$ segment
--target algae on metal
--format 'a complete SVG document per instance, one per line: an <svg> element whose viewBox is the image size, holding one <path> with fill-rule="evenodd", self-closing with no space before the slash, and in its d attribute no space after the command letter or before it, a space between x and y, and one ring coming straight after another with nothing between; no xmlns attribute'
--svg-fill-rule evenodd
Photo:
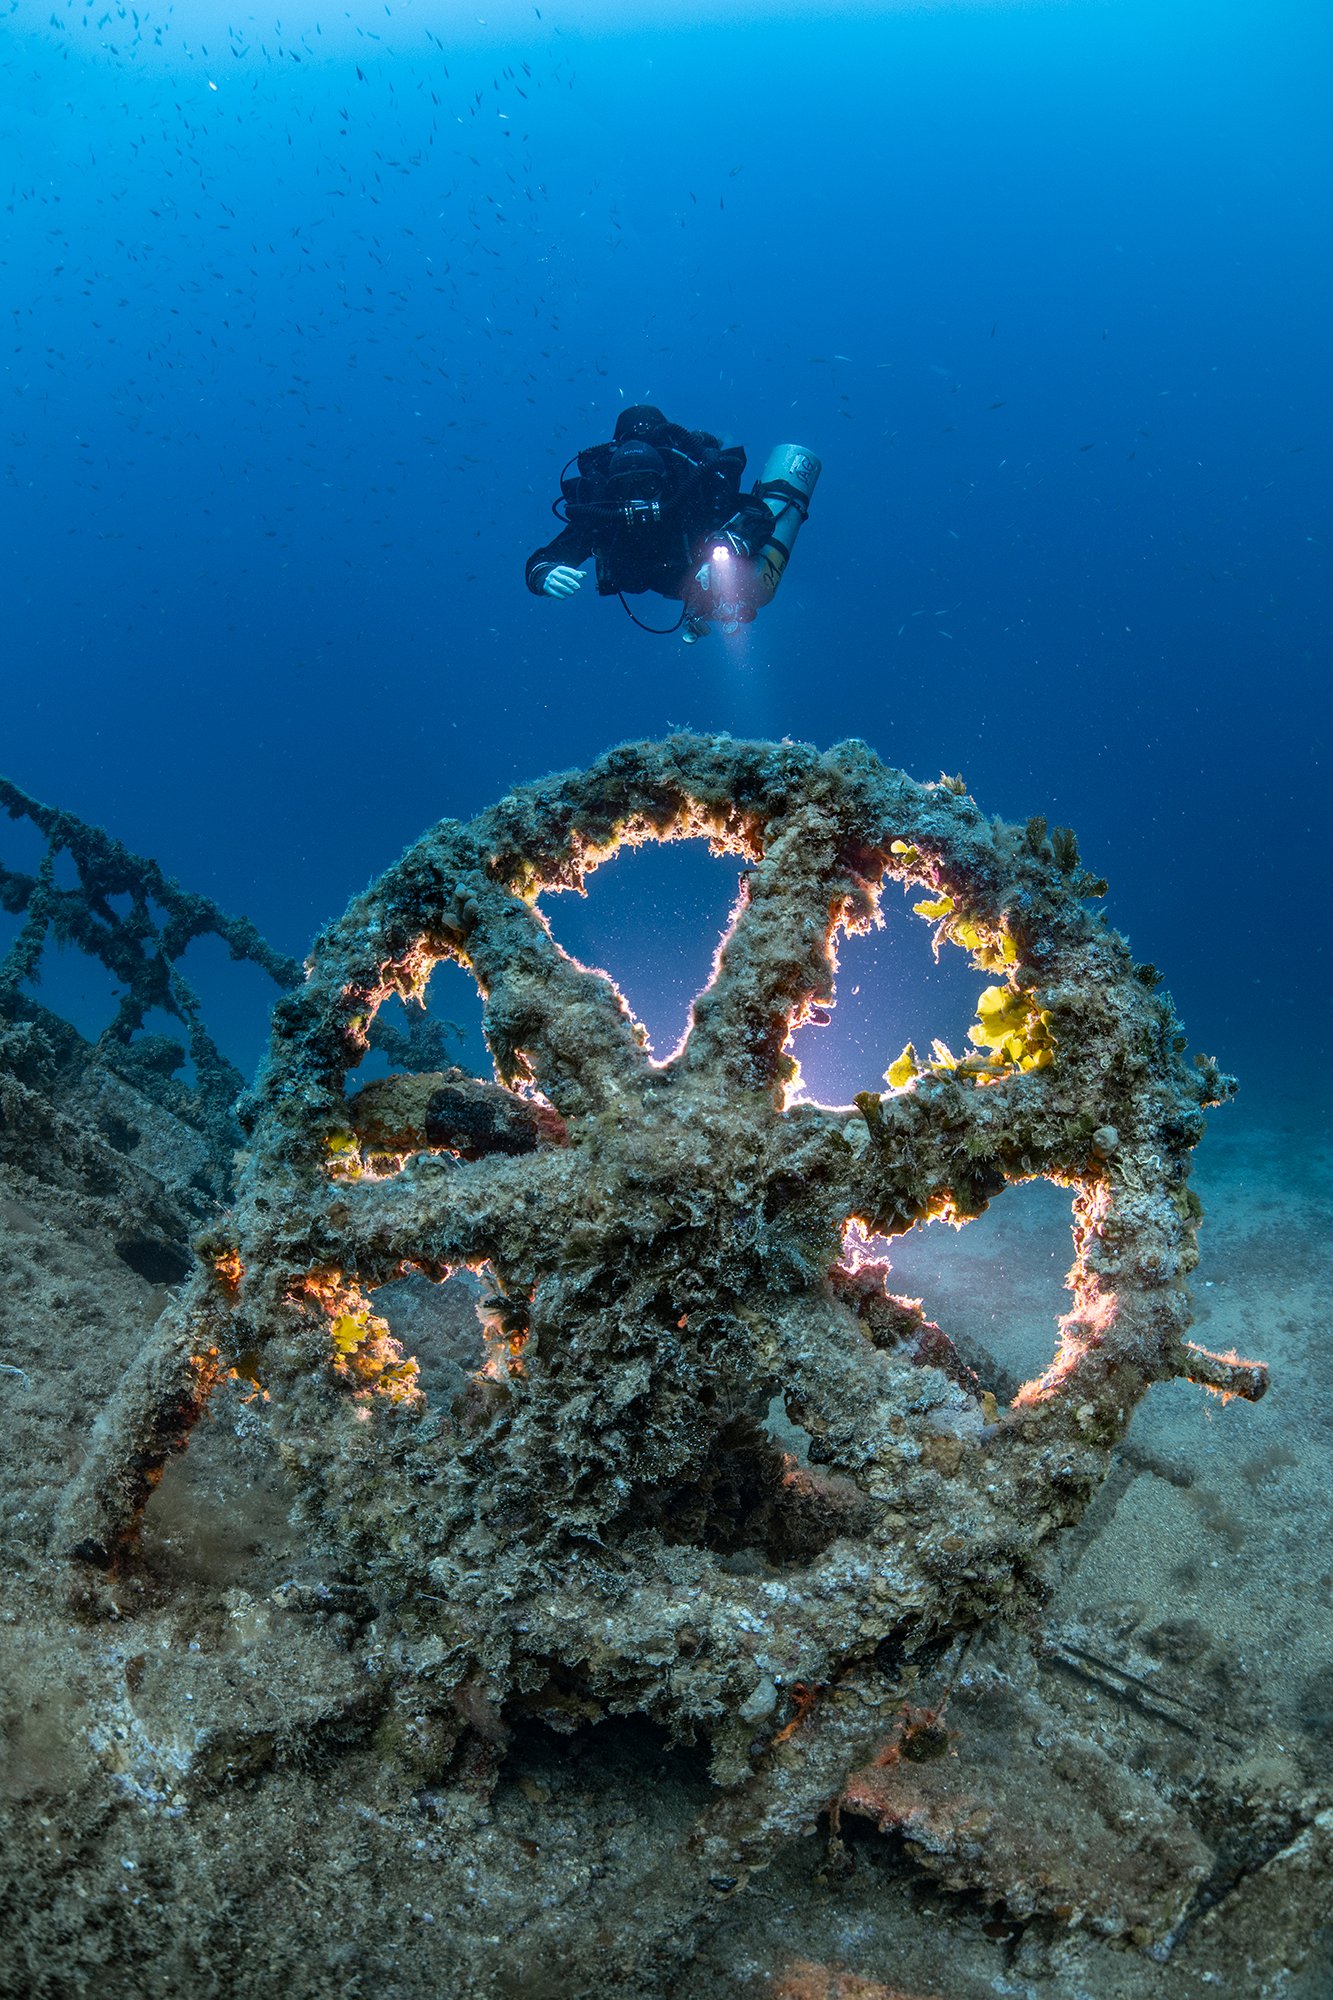
<svg viewBox="0 0 1333 2000"><path fill-rule="evenodd" d="M229 915L208 898L185 890L153 860L135 854L106 832L71 813L36 801L11 781L0 777L0 807L12 821L28 821L47 843L35 875L0 865L0 908L24 921L0 964L0 1022L33 1022L66 1051L79 1037L33 998L49 945L74 946L103 965L124 991L97 1048L100 1062L149 1095L168 1099L171 1110L204 1133L211 1157L204 1169L212 1192L223 1198L230 1191L224 1164L239 1137L231 1113L245 1080L212 1039L197 997L178 962L194 940L212 934L225 944L232 960L255 963L284 991L299 983L300 966L268 944L250 920ZM146 1019L154 1009L182 1023L183 1043L143 1034ZM188 1055L196 1070L193 1090L169 1081ZM62 855L72 863L77 879L73 886L59 887L55 872Z"/></svg>
<svg viewBox="0 0 1333 2000"><path fill-rule="evenodd" d="M1171 1003L1087 901L1103 888L1081 869L1072 835L988 820L956 780L919 785L852 741L832 750L681 735L611 751L589 769L521 788L472 822L436 825L315 943L305 984L278 1003L270 1054L242 1114L251 1142L234 1210L202 1243L203 1263L107 1412L65 1514L65 1544L91 1563L113 1565L167 1453L181 1444L214 1383L245 1358L304 1504L395 1620L398 1667L458 1734L525 1711L560 1727L605 1713L640 1714L711 1744L722 1800L695 1845L721 1891L817 1813L870 1751L912 1659L1026 1597L1046 1542L1083 1512L1136 1405L1150 1385L1184 1375L1224 1394L1262 1395L1264 1369L1187 1342L1197 1206L1187 1186L1188 1154L1229 1083L1207 1059L1190 1064ZM1038 1176L1071 1190L1074 1294L1049 1369L1004 1406L873 1266L855 1268L847 1231L893 1237L929 1217L966 1223L1008 1186ZM542 893L574 888L623 843L698 837L753 864L684 1044L658 1065L613 983L560 951L535 903ZM800 1100L788 1038L812 1008L831 1002L837 936L870 928L891 882L925 889L921 911L989 980L970 1054L893 1065L893 1084L837 1109ZM496 1084L435 1072L354 1088L378 1009L393 995L419 1000L434 965L451 958L478 980ZM407 1271L440 1278L465 1265L488 1275L488 1359L450 1406L432 1408L373 1296Z"/></svg>

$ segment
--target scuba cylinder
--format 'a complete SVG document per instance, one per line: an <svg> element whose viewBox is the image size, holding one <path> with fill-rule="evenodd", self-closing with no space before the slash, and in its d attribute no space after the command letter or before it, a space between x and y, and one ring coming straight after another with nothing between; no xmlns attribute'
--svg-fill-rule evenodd
<svg viewBox="0 0 1333 2000"><path fill-rule="evenodd" d="M763 501L774 517L772 529L755 560L753 603L757 611L771 601L778 588L801 527L808 515L809 503L823 467L820 459L811 451L794 444L781 444L771 451L752 492Z"/></svg>
<svg viewBox="0 0 1333 2000"><path fill-rule="evenodd" d="M738 516L714 533L708 558L697 569L686 597L687 614L682 635L688 644L705 635L714 619L724 633L733 633L772 600L786 568L822 469L820 458L802 446L787 443L772 449L746 503L766 526L737 528Z"/></svg>

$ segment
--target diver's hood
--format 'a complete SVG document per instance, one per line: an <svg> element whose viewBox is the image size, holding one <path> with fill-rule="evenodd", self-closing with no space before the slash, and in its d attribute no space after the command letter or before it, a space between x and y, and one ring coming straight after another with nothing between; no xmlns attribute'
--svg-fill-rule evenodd
<svg viewBox="0 0 1333 2000"><path fill-rule="evenodd" d="M662 433L670 428L663 412L653 405L635 405L626 407L618 416L613 435L617 444L627 440L639 439L652 442L660 439Z"/></svg>

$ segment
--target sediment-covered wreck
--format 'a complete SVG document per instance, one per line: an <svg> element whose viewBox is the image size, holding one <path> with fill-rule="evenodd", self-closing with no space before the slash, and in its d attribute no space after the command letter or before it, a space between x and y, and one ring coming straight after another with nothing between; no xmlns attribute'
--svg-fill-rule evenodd
<svg viewBox="0 0 1333 2000"><path fill-rule="evenodd" d="M27 1293L34 1348L57 1311L73 1399L33 1461L9 1631L27 1635L10 1707L21 1781L12 1791L11 1991L157 1993L179 1979L194 1881L209 1992L348 1991L349 1967L391 1993L705 1993L704 1931L731 1926L733 1990L838 1990L827 1952L761 1950L764 1896L814 1874L831 1896L868 1838L924 1872L973 1926L950 1994L980 1993L987 1960L1138 1945L1160 1993L1223 1899L1198 1770L1175 1798L1051 1686L1113 1673L1097 1633L1040 1631L1062 1532L1082 1520L1147 1389L1180 1378L1250 1401L1267 1387L1263 1365L1191 1343L1186 1280L1197 1258L1188 1154L1230 1081L1186 1045L1158 978L1102 920L1072 833L988 820L957 779L918 785L854 742L831 750L676 735L519 790L471 823L441 822L316 941L304 975L259 937L93 831L5 789L80 876L0 874L0 900L23 924L0 969L0 1100L11 1233L5 1279ZM739 900L681 1049L658 1064L615 984L560 951L539 906L631 843L699 838L746 863ZM863 1248L936 1219L965 1225L1014 1185L1038 1179L1070 1193L1072 1299L1045 1371L1013 1392L975 1366ZM788 1042L803 1019L833 1001L838 936L867 929L893 884L909 888L937 946L969 954L981 987L968 1049L904 1053L843 1108L805 1102ZM270 1053L232 1126L237 1088L174 961L202 929L267 970L279 988ZM461 963L482 989L493 1079L450 1067L438 1032L391 1035L379 1011L392 996L419 1011L433 967ZM127 989L121 1012L96 1049L41 1010L31 983L48 936L96 953ZM1292 1896L1328 1862L1329 1822L1313 1794L1275 1788L1253 1866L1280 1868ZM39 1279L43 1225L84 1232L91 1275L64 1307ZM177 1016L194 1077L137 1033L150 1006ZM884 1935L918 1968L900 1898L886 1889ZM23 1912L21 1878L48 1839L47 1884ZM358 1087L357 1067L378 1042L396 1071ZM227 1919L241 1897L263 1914L242 1940ZM302 1911L263 1875L279 1854Z"/></svg>

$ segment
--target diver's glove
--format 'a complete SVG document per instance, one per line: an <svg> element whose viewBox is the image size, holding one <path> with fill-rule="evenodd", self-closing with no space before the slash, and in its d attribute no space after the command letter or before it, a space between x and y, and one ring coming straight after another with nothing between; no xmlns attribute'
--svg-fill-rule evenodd
<svg viewBox="0 0 1333 2000"><path fill-rule="evenodd" d="M567 565L555 565L548 572L542 582L541 589L543 593L557 599L568 598L580 589L584 580L584 571Z"/></svg>

